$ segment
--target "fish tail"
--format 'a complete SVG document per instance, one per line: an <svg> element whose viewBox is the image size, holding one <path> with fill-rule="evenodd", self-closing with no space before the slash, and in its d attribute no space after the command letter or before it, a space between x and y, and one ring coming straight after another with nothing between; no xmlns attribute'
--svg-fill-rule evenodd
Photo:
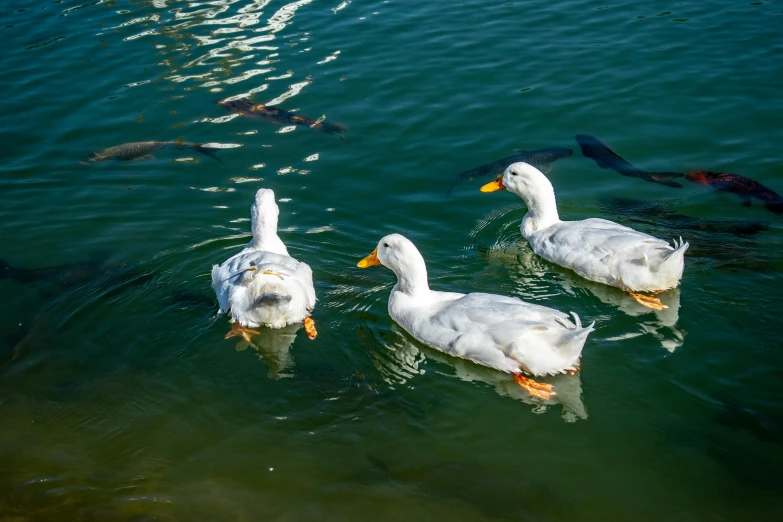
<svg viewBox="0 0 783 522"><path fill-rule="evenodd" d="M96 163L101 161L104 159L97 155L98 154L93 153L93 154L86 156L83 157L79 159L79 162L84 165L88 165Z"/></svg>
<svg viewBox="0 0 783 522"><path fill-rule="evenodd" d="M764 207L768 210L776 214L783 214L783 199L779 199L775 201L768 201L764 203Z"/></svg>
<svg viewBox="0 0 783 522"><path fill-rule="evenodd" d="M319 124L324 132L334 134L339 134L340 132L347 131L348 127L341 124L324 121Z"/></svg>
<svg viewBox="0 0 783 522"><path fill-rule="evenodd" d="M195 144L194 149L198 152L207 156L217 161L223 165L223 161L214 153L210 147L205 147L200 144Z"/></svg>
<svg viewBox="0 0 783 522"><path fill-rule="evenodd" d="M10 278L13 277L16 270L11 264L4 260L0 258L0 279Z"/></svg>

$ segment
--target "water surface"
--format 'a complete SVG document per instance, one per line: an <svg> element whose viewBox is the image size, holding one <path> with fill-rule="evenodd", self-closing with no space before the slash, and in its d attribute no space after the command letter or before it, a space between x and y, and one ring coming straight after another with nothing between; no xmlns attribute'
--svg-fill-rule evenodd
<svg viewBox="0 0 783 522"><path fill-rule="evenodd" d="M618 175L581 156L575 134L593 134L637 167L650 171L725 171L745 175L781 193L782 9L776 2L481 2L416 4L398 1L57 1L7 0L1 7L3 50L0 100L2 259L25 270L60 266L37 277L0 279L0 518L11 520L659 520L779 520L783 429L780 334L783 220L757 203L745 208L735 196L686 182L680 190ZM581 373L551 379L559 395L546 404L530 399L504 375L443 355L414 341L390 320L385 307L394 276L382 267L361 271L356 265L390 231L412 238L427 260L431 287L444 290L496 292L577 313L597 327L585 346ZM682 237L691 243L681 288L664 295L665 312L642 309L622 292L586 281L533 255L518 233L525 204L508 193L479 194L480 179L448 189L458 173L514 154L547 147L569 147L575 155L555 162L550 173L563 219L604 216L665 238ZM250 343L223 338L229 327L210 289L210 268L239 250L249 237L249 205L259 187L273 188L280 202L280 235L294 255L312 265L319 300L314 316L320 336L311 343L302 331L267 332ZM233 95L349 126L344 141L313 129L289 128L231 114L214 103ZM153 160L82 165L79 158L125 141L176 140L214 144L223 164L191 151L159 151ZM731 224L760 223L756 233L736 233Z"/></svg>

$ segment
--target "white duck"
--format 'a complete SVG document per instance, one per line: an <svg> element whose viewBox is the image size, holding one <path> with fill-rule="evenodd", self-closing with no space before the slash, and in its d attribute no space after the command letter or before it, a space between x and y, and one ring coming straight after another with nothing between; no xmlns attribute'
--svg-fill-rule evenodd
<svg viewBox="0 0 783 522"><path fill-rule="evenodd" d="M314 339L317 333L310 315L316 303L311 267L290 257L286 247L277 234L277 227L279 211L272 189L258 189L251 207L252 239L244 249L220 265L214 265L212 271L212 286L217 295L221 313L230 313L235 326L226 338L237 335L249 340L252 335L260 333L247 327L263 326L281 328L290 324L303 322L309 338Z"/></svg>
<svg viewBox="0 0 783 522"><path fill-rule="evenodd" d="M383 237L374 251L357 264L361 268L382 264L393 271L398 280L391 292L388 305L390 317L418 341L451 355L467 359L482 365L513 374L516 382L534 396L546 399L552 394L551 385L537 382L521 374L544 375L577 370L583 346L593 327L582 327L579 318L573 313L576 325L562 312L542 306L528 303L516 298L484 293L464 294L429 290L425 260L411 241L399 234L393 234Z"/></svg>
<svg viewBox="0 0 783 522"><path fill-rule="evenodd" d="M524 162L511 164L498 179L481 187L482 193L506 189L522 198L528 207L528 212L522 220L521 229L522 236L528 240L533 251L544 259L573 270L582 277L622 289L642 305L659 310L666 307L657 298L637 293L644 292L656 293L676 287L681 279L684 267L684 254L690 244L681 240L678 244L675 239L673 248L665 241L608 220L593 218L577 221L561 221L558 214L553 186L544 174L534 167Z"/></svg>

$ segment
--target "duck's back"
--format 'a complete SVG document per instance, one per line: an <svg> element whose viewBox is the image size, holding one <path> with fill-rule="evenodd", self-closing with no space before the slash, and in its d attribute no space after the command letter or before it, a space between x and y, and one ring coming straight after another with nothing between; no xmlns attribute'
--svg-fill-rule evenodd
<svg viewBox="0 0 783 522"><path fill-rule="evenodd" d="M418 340L451 355L471 360L479 364L503 371L516 373L521 369L535 374L560 372L563 367L571 366L581 351L581 344L575 356L570 353L562 358L557 346L578 329L564 313L543 306L527 303L517 298L481 293L471 293L458 298L437 302L421 310L412 311L406 324L400 324Z"/></svg>
<svg viewBox="0 0 783 522"><path fill-rule="evenodd" d="M266 251L247 248L238 254L230 258L221 265L214 265L212 273L212 284L218 297L221 311L226 313L230 312L233 318L246 326L257 326L261 324L279 326L303 320L315 305L315 293L312 278L312 270L308 265L288 256Z"/></svg>
<svg viewBox="0 0 783 522"><path fill-rule="evenodd" d="M632 278L628 271L654 271L656 262L661 262L674 250L667 242L611 221L597 218L592 218L579 221L561 221L547 228L536 232L527 238L534 252L547 260L573 270L585 278L623 288L623 277Z"/></svg>

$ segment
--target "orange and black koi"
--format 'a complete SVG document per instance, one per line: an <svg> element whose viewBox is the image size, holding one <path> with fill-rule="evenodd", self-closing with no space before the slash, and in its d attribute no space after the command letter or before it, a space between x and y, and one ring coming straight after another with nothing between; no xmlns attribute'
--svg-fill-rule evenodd
<svg viewBox="0 0 783 522"><path fill-rule="evenodd" d="M592 136L579 134L575 138L582 150L584 156L595 160L599 167L613 170L625 176L640 178L646 181L657 183L672 187L680 188L683 186L678 183L671 180L675 178L683 177L684 173L668 172L650 172L639 169L631 164L607 147L603 142Z"/></svg>
<svg viewBox="0 0 783 522"><path fill-rule="evenodd" d="M698 184L710 186L718 190L729 192L736 194L741 198L743 206L750 206L752 198L756 198L764 202L765 209L777 214L783 213L783 197L777 193L754 180L741 175L726 173L702 171L692 173L686 174L685 177L690 181Z"/></svg>
<svg viewBox="0 0 783 522"><path fill-rule="evenodd" d="M326 133L340 135L341 132L349 129L345 126L340 124L323 121L319 122L290 112L273 106L267 106L263 104L256 104L247 99L239 99L235 100L219 100L217 104L236 114L248 117L262 118L272 123L286 125L301 125L316 129Z"/></svg>

